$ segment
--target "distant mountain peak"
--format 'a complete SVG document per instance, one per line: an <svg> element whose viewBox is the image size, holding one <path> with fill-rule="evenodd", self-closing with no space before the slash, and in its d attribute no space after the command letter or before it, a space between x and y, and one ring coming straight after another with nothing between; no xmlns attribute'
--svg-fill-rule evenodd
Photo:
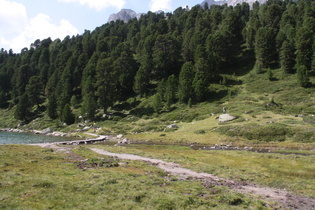
<svg viewBox="0 0 315 210"><path fill-rule="evenodd" d="M110 15L108 19L108 22L119 20L123 20L126 24L130 19L136 18L139 19L143 13L137 13L134 11L130 9L121 9L118 13ZM221 5L226 4L229 6L236 6L237 4L241 4L244 2L248 3L250 6L257 1L261 4L263 4L268 0L223 0L219 1L211 0L205 0L200 4L203 8L207 2L209 7L212 5ZM164 11L158 10L160 11L156 11L155 13L161 13ZM187 9L190 7L186 6L186 10Z"/></svg>
<svg viewBox="0 0 315 210"><path fill-rule="evenodd" d="M110 15L108 19L108 22L114 21L115 22L117 20L123 20L125 23L128 22L130 19L137 18L142 14L139 14L134 11L130 9L121 9L121 11L115 14Z"/></svg>

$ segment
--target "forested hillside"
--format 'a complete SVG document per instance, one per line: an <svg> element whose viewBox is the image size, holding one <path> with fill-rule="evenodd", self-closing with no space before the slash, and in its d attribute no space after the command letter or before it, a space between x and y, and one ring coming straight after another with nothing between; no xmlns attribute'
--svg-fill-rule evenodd
<svg viewBox="0 0 315 210"><path fill-rule="evenodd" d="M45 112L52 119L58 119L68 124L74 123L73 109L80 109L81 114L85 119L94 120L96 109L106 110L118 101L123 101L134 96L145 97L155 95L155 108L157 112L163 103L168 109L175 102L187 103L207 101L213 97L209 85L218 83L225 86L226 78L221 75L245 73L237 71L254 71L258 74L268 72L269 80L273 79L273 69L281 67L284 74L295 74L300 86L306 88L310 86L310 73L315 67L314 53L315 49L314 35L315 31L315 2L308 0L291 1L271 0L264 4L254 3L251 9L247 3L233 7L215 5L202 7L196 6L190 9L179 8L172 13L147 13L138 20L134 18L127 23L121 21L111 22L80 35L54 40L48 38L44 40L36 40L29 49L25 48L18 54L1 49L0 56L0 108L15 108L15 119L25 121Z"/></svg>

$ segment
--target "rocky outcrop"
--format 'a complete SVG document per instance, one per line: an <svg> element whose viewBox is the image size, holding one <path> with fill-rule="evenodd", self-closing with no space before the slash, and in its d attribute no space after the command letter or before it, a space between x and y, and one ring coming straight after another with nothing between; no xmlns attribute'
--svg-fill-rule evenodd
<svg viewBox="0 0 315 210"><path fill-rule="evenodd" d="M209 7L212 5L221 5L227 2L228 1L220 1L210 0L206 0L204 1L200 4L203 8L207 2L208 6Z"/></svg>
<svg viewBox="0 0 315 210"><path fill-rule="evenodd" d="M141 15L130 9L122 9L121 11L115 14L110 15L108 19L108 22L114 21L115 22L117 20L122 20L126 23L131 19L135 18L139 18Z"/></svg>
<svg viewBox="0 0 315 210"><path fill-rule="evenodd" d="M257 1L261 4L267 3L265 2L268 0L228 0L218 1L210 0L206 0L201 3L202 8L203 6L204 8L205 3L208 3L209 8L212 5L220 5L227 4L229 6L236 6L237 4L241 4L240 5L244 2L248 3L251 6Z"/></svg>

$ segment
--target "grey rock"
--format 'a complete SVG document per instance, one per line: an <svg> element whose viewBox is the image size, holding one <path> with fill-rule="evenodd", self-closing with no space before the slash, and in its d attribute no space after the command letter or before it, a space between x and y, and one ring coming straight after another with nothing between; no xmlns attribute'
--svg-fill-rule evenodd
<svg viewBox="0 0 315 210"><path fill-rule="evenodd" d="M172 129L178 129L180 127L176 124L170 124L172 125L168 125L167 128Z"/></svg>
<svg viewBox="0 0 315 210"><path fill-rule="evenodd" d="M219 116L219 122L226 122L231 121L237 118L228 114L223 114Z"/></svg>
<svg viewBox="0 0 315 210"><path fill-rule="evenodd" d="M53 130L52 129L48 127L48 128L45 129L40 132L40 134L46 135L53 132Z"/></svg>
<svg viewBox="0 0 315 210"><path fill-rule="evenodd" d="M117 20L121 20L125 22L126 24L130 19L137 18L138 16L138 14L134 11L130 9L122 9L121 11L115 14L110 15L108 19L108 22L114 21L115 22Z"/></svg>
<svg viewBox="0 0 315 210"><path fill-rule="evenodd" d="M89 128L91 127L87 126L83 128L82 131L87 131L91 129Z"/></svg>

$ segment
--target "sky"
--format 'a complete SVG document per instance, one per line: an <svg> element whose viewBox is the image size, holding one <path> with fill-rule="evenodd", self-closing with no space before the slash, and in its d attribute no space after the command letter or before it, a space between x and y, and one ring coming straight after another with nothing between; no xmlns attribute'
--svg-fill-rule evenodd
<svg viewBox="0 0 315 210"><path fill-rule="evenodd" d="M49 37L53 40L58 38L62 40L68 35L82 35L86 29L92 31L97 27L101 26L106 23L110 15L118 12L122 9L131 9L138 13L146 13L150 11L154 12L160 10L167 12L171 12L175 10L179 7L188 5L190 7L200 4L203 0L0 0L0 49L3 48L6 50L12 49L14 53L20 53L23 48L28 47L37 39L43 40Z"/></svg>

